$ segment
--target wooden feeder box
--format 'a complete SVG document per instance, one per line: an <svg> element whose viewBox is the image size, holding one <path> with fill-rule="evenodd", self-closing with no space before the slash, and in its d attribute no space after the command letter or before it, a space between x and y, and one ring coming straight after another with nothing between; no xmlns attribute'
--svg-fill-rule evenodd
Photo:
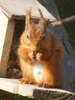
<svg viewBox="0 0 75 100"><path fill-rule="evenodd" d="M0 0L0 76L5 77L5 75L7 67L7 63L9 58L10 48L12 43L12 39L14 35L16 24L15 25L15 20L24 21L26 12L27 10L31 9L32 18L38 19L40 16L38 10L39 7L43 13L43 14L46 19L47 21L47 19L51 19L51 21L57 20L45 9L47 8L45 8L36 0ZM21 25L20 27L22 27ZM16 34L18 34L17 32Z"/></svg>

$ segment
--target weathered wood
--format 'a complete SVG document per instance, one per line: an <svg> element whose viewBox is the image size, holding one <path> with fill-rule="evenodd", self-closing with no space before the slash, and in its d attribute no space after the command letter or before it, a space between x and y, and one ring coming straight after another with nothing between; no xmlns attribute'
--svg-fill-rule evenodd
<svg viewBox="0 0 75 100"><path fill-rule="evenodd" d="M43 88L44 87L41 88L33 85L25 84L21 83L20 81L16 79L12 79L0 78L0 90L2 90L10 92L10 93L22 95L22 96L32 98L46 100L75 100L75 93L74 93L67 91L59 89Z"/></svg>
<svg viewBox="0 0 75 100"><path fill-rule="evenodd" d="M7 63L9 56L10 48L11 46L14 29L14 25L15 26L14 20L9 20L7 16L5 16L5 15L0 9L0 76L3 76L1 77L5 76L5 74L7 67L6 68L7 64Z"/></svg>
<svg viewBox="0 0 75 100"><path fill-rule="evenodd" d="M40 17L40 15L37 9L40 8L44 16L44 18L49 19L54 21L55 20L57 19L51 14L50 15L50 11L49 13L46 8L39 3L38 0L0 0L0 7L5 14L10 17L12 17L12 16L16 18L16 16L17 16L24 19L24 15L25 16L27 10L31 9L32 18L33 17Z"/></svg>
<svg viewBox="0 0 75 100"><path fill-rule="evenodd" d="M0 9L0 62L1 60L1 59L3 47L5 36L7 26L8 22L8 18L4 15L2 11Z"/></svg>

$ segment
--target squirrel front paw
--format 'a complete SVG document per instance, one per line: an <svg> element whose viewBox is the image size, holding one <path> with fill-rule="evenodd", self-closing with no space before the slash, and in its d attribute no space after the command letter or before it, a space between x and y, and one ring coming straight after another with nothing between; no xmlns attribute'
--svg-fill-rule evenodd
<svg viewBox="0 0 75 100"><path fill-rule="evenodd" d="M29 83L28 79L24 78L22 78L18 80L22 82L20 83L24 83L28 84Z"/></svg>
<svg viewBox="0 0 75 100"><path fill-rule="evenodd" d="M39 60L41 59L42 55L42 53L37 53L36 55L36 59Z"/></svg>

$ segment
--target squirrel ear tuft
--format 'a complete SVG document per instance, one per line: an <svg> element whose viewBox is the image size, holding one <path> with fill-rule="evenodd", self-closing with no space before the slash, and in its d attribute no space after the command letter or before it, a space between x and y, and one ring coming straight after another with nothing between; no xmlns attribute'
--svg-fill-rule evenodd
<svg viewBox="0 0 75 100"><path fill-rule="evenodd" d="M43 16L42 12L40 8L38 8L38 10L40 14L40 18L39 23L44 24L45 20Z"/></svg>
<svg viewBox="0 0 75 100"><path fill-rule="evenodd" d="M25 18L26 29L28 29L30 27L31 23L31 10L32 9L26 11L26 20Z"/></svg>

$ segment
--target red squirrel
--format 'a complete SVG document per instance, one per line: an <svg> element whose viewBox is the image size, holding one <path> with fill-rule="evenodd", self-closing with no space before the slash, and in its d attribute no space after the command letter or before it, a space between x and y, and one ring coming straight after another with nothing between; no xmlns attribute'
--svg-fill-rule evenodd
<svg viewBox="0 0 75 100"><path fill-rule="evenodd" d="M48 24L46 22L40 9L38 10L40 14L40 18L37 24L36 22L35 24L34 20L31 19L31 11L28 11L26 14L26 24L25 29L20 38L20 42L17 52L19 60L20 67L22 71L23 79L22 77L21 82L33 84L39 86L58 88L64 88L64 82L63 69L62 64L63 66L63 53L64 51L62 46L59 41L56 37L54 33L53 31L52 33L52 30L48 28Z"/></svg>

